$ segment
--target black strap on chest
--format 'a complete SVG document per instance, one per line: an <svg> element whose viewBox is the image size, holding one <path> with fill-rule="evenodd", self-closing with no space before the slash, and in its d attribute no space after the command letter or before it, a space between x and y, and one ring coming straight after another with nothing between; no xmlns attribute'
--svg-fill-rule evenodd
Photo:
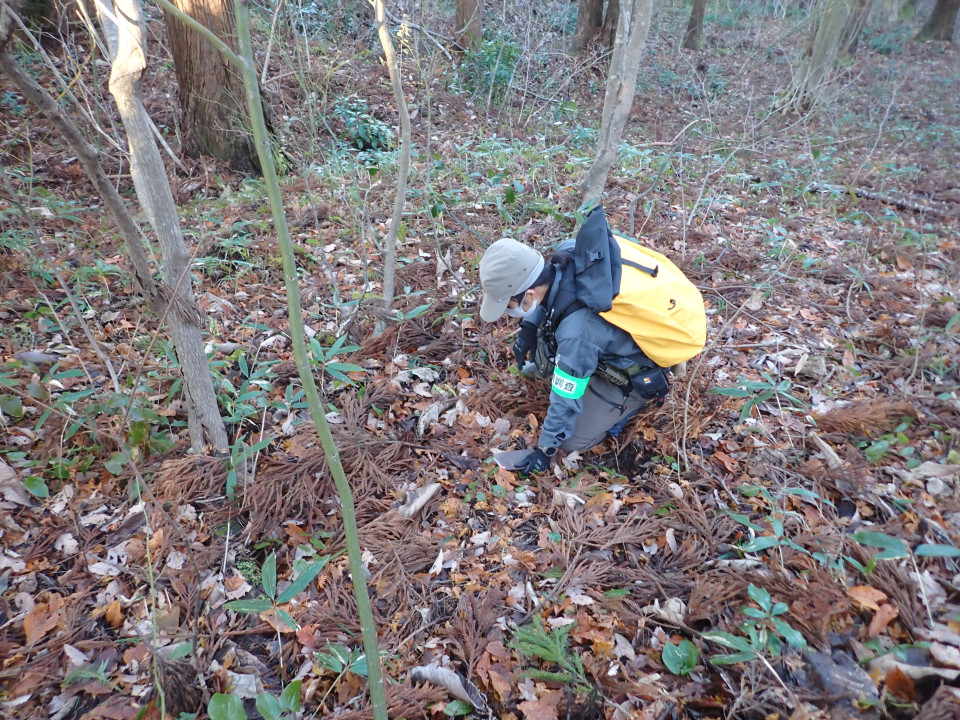
<svg viewBox="0 0 960 720"><path fill-rule="evenodd" d="M547 317L547 324L554 333L563 320L574 312L586 306L577 298L575 282L575 276L571 273L565 275L560 268L556 267L555 277L549 295L550 310Z"/></svg>

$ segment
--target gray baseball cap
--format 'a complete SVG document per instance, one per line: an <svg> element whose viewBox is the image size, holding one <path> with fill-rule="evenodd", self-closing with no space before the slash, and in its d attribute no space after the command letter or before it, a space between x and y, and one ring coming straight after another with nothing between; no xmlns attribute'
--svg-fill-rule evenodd
<svg viewBox="0 0 960 720"><path fill-rule="evenodd" d="M484 254L479 266L480 280L484 293L480 309L480 318L487 322L492 322L501 317L506 310L511 297L528 290L540 275L544 267L544 258L538 251L511 238L502 238L491 245Z"/></svg>

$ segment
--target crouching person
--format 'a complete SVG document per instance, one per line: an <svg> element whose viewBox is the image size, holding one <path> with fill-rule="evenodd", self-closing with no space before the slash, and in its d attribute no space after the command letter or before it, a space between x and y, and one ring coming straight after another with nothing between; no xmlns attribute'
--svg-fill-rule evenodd
<svg viewBox="0 0 960 720"><path fill-rule="evenodd" d="M479 317L489 323L505 315L520 319L520 329L512 350L522 373L551 379L550 405L542 424L538 445L519 463L521 472L539 473L548 469L558 449L569 452L597 446L608 434L618 436L629 418L649 404L662 402L669 390L668 368L693 356L704 346L706 329L703 303L696 288L664 257L643 248L646 257L633 256L635 249L620 245L631 241L611 235L600 207L589 215L575 240L563 242L548 262L537 250L507 237L489 246L480 263L480 277L483 293ZM662 334L670 335L670 328L646 327L638 333L634 317L642 317L641 323L664 323L676 310L679 298L688 308L671 319L691 326L678 334L687 339L682 349L673 344L664 352ZM674 286L665 288L670 298L633 297L645 279L668 281L673 269L689 287L679 294ZM656 361L637 343L637 336L646 344L645 333L656 335Z"/></svg>

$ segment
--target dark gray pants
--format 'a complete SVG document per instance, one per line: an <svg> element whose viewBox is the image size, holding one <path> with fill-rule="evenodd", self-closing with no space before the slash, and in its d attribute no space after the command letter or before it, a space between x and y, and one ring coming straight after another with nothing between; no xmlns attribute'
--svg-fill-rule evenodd
<svg viewBox="0 0 960 720"><path fill-rule="evenodd" d="M646 407L648 401L640 397L638 393L630 388L622 388L594 374L590 379L587 389L583 396L583 409L579 416L572 436L562 441L561 448L567 452L588 449L602 442L608 431L623 419ZM625 395L626 390L632 391Z"/></svg>

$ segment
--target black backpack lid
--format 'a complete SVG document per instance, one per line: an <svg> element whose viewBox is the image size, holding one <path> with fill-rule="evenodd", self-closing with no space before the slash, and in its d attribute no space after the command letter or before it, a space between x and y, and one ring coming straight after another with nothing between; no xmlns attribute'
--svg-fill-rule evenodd
<svg viewBox="0 0 960 720"><path fill-rule="evenodd" d="M619 247L609 228L602 205L597 205L587 216L577 234L574 252L577 298L583 305L598 313L611 310L613 298L619 293L621 278L621 257Z"/></svg>

